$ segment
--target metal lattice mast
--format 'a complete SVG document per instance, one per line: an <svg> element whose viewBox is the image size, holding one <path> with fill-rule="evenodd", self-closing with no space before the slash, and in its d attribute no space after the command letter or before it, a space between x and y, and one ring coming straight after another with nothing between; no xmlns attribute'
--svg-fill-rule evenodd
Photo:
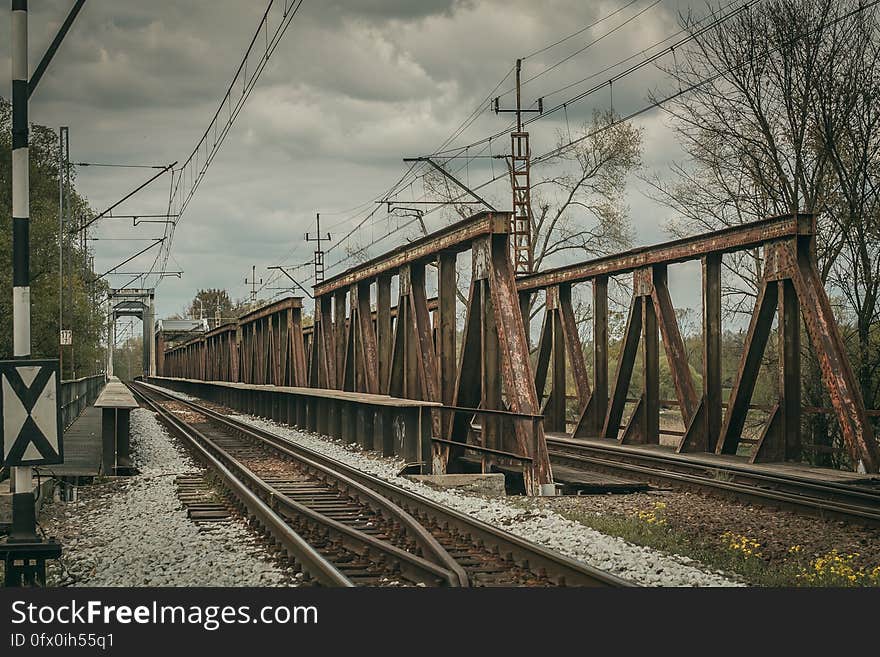
<svg viewBox="0 0 880 657"><path fill-rule="evenodd" d="M511 153L508 163L511 183L513 207L510 230L511 236L511 246L514 269L517 274L531 273L534 268L534 256L531 227L532 221L530 190L530 154L529 133L523 130L522 115L525 111L543 113L543 99L538 99L538 109L523 109L521 103L521 59L516 60L516 109L500 109L499 98L495 98L495 113L516 113L516 124L515 131L511 133Z"/></svg>
<svg viewBox="0 0 880 657"><path fill-rule="evenodd" d="M255 265L252 265L252 273L251 280L245 279L245 284L249 284L252 288L251 293L251 306L255 306L256 302L256 286L258 283L262 285L263 282L261 277L258 281L255 274Z"/></svg>
<svg viewBox="0 0 880 657"><path fill-rule="evenodd" d="M329 232L326 235L326 237L322 236L320 226L320 213L316 213L316 237L312 238L307 232L304 239L308 242L316 242L316 249L314 252L314 273L315 285L322 283L324 280L325 269L324 256L324 252L321 247L321 241L331 241L331 236Z"/></svg>

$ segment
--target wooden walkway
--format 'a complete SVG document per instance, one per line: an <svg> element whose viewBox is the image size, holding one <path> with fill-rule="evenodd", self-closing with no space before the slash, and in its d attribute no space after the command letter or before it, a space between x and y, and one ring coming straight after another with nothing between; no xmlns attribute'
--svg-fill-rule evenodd
<svg viewBox="0 0 880 657"><path fill-rule="evenodd" d="M64 433L64 463L60 465L48 466L39 468L41 474L68 477L85 477L98 475L101 464L101 409L89 405Z"/></svg>

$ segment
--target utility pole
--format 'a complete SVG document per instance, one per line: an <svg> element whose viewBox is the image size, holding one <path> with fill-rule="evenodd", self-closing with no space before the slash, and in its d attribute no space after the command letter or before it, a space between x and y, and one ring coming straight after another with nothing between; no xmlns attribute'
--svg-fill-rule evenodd
<svg viewBox="0 0 880 657"><path fill-rule="evenodd" d="M255 265L252 265L252 273L251 280L245 279L245 284L249 284L252 286L251 295L251 307L255 306L256 300L256 286L258 282L255 275ZM259 284L262 284L262 278L259 279Z"/></svg>
<svg viewBox="0 0 880 657"><path fill-rule="evenodd" d="M58 317L59 339L59 371L63 377L64 326L63 317L63 282L64 260L63 254L64 232L64 208L65 204L63 171L64 167L64 135L67 130L67 126L61 126L59 130L58 155L59 206L58 219L58 252L59 258Z"/></svg>
<svg viewBox="0 0 880 657"><path fill-rule="evenodd" d="M307 231L304 239L308 242L316 241L316 249L314 253L314 277L316 285L322 283L324 279L325 266L324 261L324 252L321 247L321 241L331 241L331 236L329 232L326 235L326 237L322 237L320 226L320 214L316 213L316 237L311 238Z"/></svg>
<svg viewBox="0 0 880 657"><path fill-rule="evenodd" d="M63 438L59 420L52 429L37 425L33 417L35 407L42 400L59 405L60 371L54 361L31 360L30 219L29 191L29 98L86 0L77 0L34 72L29 79L28 46L28 0L11 0L11 10L12 150L12 288L13 361L4 362L4 378L15 377L28 388L28 392L13 391L28 416L18 429L4 417L2 459L11 469L12 525L8 537L0 542L0 556L5 562L5 586L40 585L45 584L45 560L61 557L61 545L53 539L44 540L36 532L35 496L33 489L33 466L63 463ZM19 420L22 414L13 407L3 409ZM34 389L39 378L43 388ZM36 450L37 454L17 450ZM64 216L59 208L60 220Z"/></svg>
<svg viewBox="0 0 880 657"><path fill-rule="evenodd" d="M65 218L65 222L69 228L72 222L70 182L69 129L65 127L64 134L64 158ZM74 259L73 254L73 241L70 239L68 249L68 263L67 286L68 290L67 299L68 310L67 314L70 331L74 328L75 319L74 314L75 306L73 294ZM71 379L76 379L75 360L73 342L71 338L70 345L70 359Z"/></svg>
<svg viewBox="0 0 880 657"><path fill-rule="evenodd" d="M532 244L531 225L530 173L530 156L529 133L523 130L522 114L530 112L543 113L543 98L538 98L538 109L523 109L521 103L521 59L516 59L516 109L503 109L499 107L500 99L496 96L494 106L495 113L516 113L516 129L511 134L511 154L508 164L510 174L513 200L513 214L511 226L512 252L515 273L521 274L532 273L534 266L534 253Z"/></svg>
<svg viewBox="0 0 880 657"><path fill-rule="evenodd" d="M31 309L30 297L29 208L29 129L28 106L28 22L27 1L13 0L12 5L12 152L13 292L13 349L15 358L29 358L31 350L30 317ZM38 540L36 533L35 501L33 491L32 469L29 465L12 467L13 505L13 527L11 537L22 541L30 539Z"/></svg>

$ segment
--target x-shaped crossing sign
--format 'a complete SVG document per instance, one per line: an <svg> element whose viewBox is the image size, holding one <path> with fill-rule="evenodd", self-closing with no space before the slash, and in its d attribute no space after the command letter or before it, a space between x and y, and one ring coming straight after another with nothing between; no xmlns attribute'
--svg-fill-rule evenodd
<svg viewBox="0 0 880 657"><path fill-rule="evenodd" d="M61 418L59 364L57 360L14 360L0 362L0 441L2 445L2 464L8 466L29 466L59 464L63 462L63 452Z"/></svg>

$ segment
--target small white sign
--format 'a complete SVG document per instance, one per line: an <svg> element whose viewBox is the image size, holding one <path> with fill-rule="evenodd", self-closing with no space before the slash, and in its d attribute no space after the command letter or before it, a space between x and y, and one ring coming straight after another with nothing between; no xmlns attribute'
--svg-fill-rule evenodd
<svg viewBox="0 0 880 657"><path fill-rule="evenodd" d="M72 346L72 330L60 330L60 342L61 346Z"/></svg>

